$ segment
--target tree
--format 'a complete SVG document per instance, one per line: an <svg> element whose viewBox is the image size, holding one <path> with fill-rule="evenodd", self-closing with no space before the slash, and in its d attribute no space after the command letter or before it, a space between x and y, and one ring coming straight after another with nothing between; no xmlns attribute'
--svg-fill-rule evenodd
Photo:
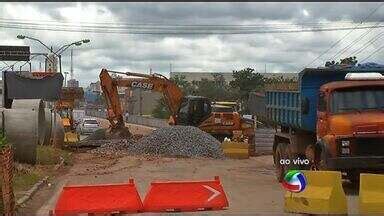
<svg viewBox="0 0 384 216"><path fill-rule="evenodd" d="M183 75L176 75L170 79L173 83L174 83L182 90L183 94L188 95L193 93L194 92L194 88L192 84L185 79L187 78Z"/></svg>
<svg viewBox="0 0 384 216"><path fill-rule="evenodd" d="M340 59L340 61L339 62L331 61L327 61L325 65L325 67L333 67L343 65L348 65L352 66L356 65L358 61L357 60L355 56L351 57L345 58L344 59Z"/></svg>
<svg viewBox="0 0 384 216"><path fill-rule="evenodd" d="M233 71L233 75L234 79L229 83L232 88L238 91L239 91L239 98L243 103L248 100L249 92L254 91L260 91L264 89L264 87L265 81L264 76L259 73L255 73L254 74L255 70L251 68L247 68L237 71Z"/></svg>
<svg viewBox="0 0 384 216"><path fill-rule="evenodd" d="M170 112L165 102L164 98L160 98L157 104L152 112L152 116L156 118L164 119L168 119L171 113Z"/></svg>
<svg viewBox="0 0 384 216"><path fill-rule="evenodd" d="M169 118L169 117L171 113L168 107L164 98L162 97L163 98L159 99L153 111L152 112L152 116L156 118L160 118L165 119ZM183 75L177 75L173 77L170 80L174 83L180 88L184 95L186 95L191 94L189 93L193 91L193 86L187 81L185 76Z"/></svg>

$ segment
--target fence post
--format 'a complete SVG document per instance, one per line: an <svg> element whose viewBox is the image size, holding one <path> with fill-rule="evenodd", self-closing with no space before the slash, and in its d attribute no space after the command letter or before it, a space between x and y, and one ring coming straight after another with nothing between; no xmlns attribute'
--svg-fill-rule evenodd
<svg viewBox="0 0 384 216"><path fill-rule="evenodd" d="M10 144L8 144L6 139L5 132L5 124L4 113L2 110L1 114L2 120L2 126L0 140L0 161L1 167L0 165L1 174L0 178L1 182L1 192L3 207L3 214L7 216L12 216L15 212L15 203L12 184L13 182L13 169L14 171L13 162L13 150Z"/></svg>

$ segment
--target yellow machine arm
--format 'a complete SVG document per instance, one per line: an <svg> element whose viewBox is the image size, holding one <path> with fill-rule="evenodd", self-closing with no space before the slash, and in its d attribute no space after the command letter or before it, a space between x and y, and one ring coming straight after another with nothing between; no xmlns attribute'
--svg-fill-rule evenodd
<svg viewBox="0 0 384 216"><path fill-rule="evenodd" d="M118 96L118 87L140 88L146 90L154 91L163 93L165 100L170 111L172 116L176 119L175 115L177 114L179 108L183 98L183 94L180 88L175 84L171 81L165 77L159 74L153 74L151 75L138 73L109 71L103 68L99 76L103 93L104 93L107 105L107 110L108 120L110 121L112 128L124 127L123 112L121 106L120 100ZM112 78L108 72L122 74L129 76L138 77L136 78Z"/></svg>

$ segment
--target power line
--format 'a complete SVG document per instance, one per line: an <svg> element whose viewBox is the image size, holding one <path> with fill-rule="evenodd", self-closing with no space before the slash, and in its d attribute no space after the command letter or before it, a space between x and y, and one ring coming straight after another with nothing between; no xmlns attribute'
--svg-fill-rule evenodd
<svg viewBox="0 0 384 216"><path fill-rule="evenodd" d="M172 24L166 23L168 24L160 23L135 23L113 22L82 22L82 21L74 23L74 22L57 21L47 20L34 20L16 19L0 18L2 20L8 22L21 23L25 22L30 23L40 23L45 25L48 23L57 23L60 25L68 25L72 26L79 25L83 26L83 24L100 25L98 24L106 25L111 26L109 25L130 26L154 26L185 27L196 26L203 27L222 26L226 27L229 26L233 26L238 27L236 26L257 27L264 27L267 25L271 26L276 25L274 26L304 25L325 25L334 24L334 22L308 22L286 23L281 23L247 24ZM342 21L344 22L339 22L340 24L345 23L353 24L353 21Z"/></svg>
<svg viewBox="0 0 384 216"><path fill-rule="evenodd" d="M358 42L361 40L373 30L375 28L370 28L372 29L369 29L354 40L345 47L337 52L334 56L329 59L330 60L336 59L336 57L339 57L346 52L353 46ZM375 24L375 25L379 25L380 23L380 21Z"/></svg>
<svg viewBox="0 0 384 216"><path fill-rule="evenodd" d="M359 26L367 20L368 20L368 18L372 16L378 9L384 5L384 3L381 4L373 10L371 12L367 17L353 28L346 34L341 38L330 46L328 49L323 52L313 60L305 66L303 67L305 68L307 67L316 61L321 57L327 53L337 45L345 38L356 29L360 29Z"/></svg>
<svg viewBox="0 0 384 216"><path fill-rule="evenodd" d="M242 29L240 30L246 29L250 30L261 29L275 29L279 30L283 29L273 24L267 24L256 26L258 25L203 25L205 26L199 25L194 26L190 25L183 25L185 26L177 25L164 25L156 26L158 25L130 26L125 26L127 27L108 25L109 26L91 25L83 25L63 23L46 24L42 23L31 23L30 21L24 22L8 22L0 21L0 24L6 25L19 26L26 25L30 27L61 27L59 28L66 27L78 28L107 29L111 29L124 30L129 29L151 30L155 29L164 30L213 30L211 29L220 30L237 30ZM322 27L327 26L329 27L330 23L318 23L314 25L304 26L307 28L318 28ZM303 27L296 24L291 23L286 29L287 30L294 28ZM196 27L199 26L199 28Z"/></svg>
<svg viewBox="0 0 384 216"><path fill-rule="evenodd" d="M282 30L240 30L234 31L236 30L226 31L222 30L218 31L209 31L205 30L193 31L174 31L176 30L168 31L150 31L152 30L144 31L135 30L133 31L121 31L122 29L119 31L106 29L99 29L85 28L87 29L80 28L76 29L72 28L60 28L38 27L31 27L19 25L6 25L0 24L0 28L20 29L39 30L51 31L60 32L77 32L100 33L105 33L128 34L149 34L153 35L158 34L182 34L186 35L191 34L191 35L196 34L194 35L203 34L253 34L276 33L297 33L314 32L337 31L356 29L382 28L383 29L384 25L373 26L351 27L329 28L307 29Z"/></svg>
<svg viewBox="0 0 384 216"><path fill-rule="evenodd" d="M382 49L384 48L384 45L382 46L376 50L376 51L372 53L361 61L362 64L365 60L366 60L370 58L372 56L378 52Z"/></svg>
<svg viewBox="0 0 384 216"><path fill-rule="evenodd" d="M338 51L330 60L336 59L336 57L340 57L345 53L353 46L360 41L373 30L375 30L372 28L370 29L369 29L365 32L362 34L348 45L341 50ZM382 5L383 7L384 3L380 4L375 10L376 12ZM383 19L379 21L374 25L379 25L383 20ZM373 14L372 12L371 15Z"/></svg>
<svg viewBox="0 0 384 216"><path fill-rule="evenodd" d="M371 44L379 39L383 36L384 36L384 31L382 31L382 32L373 37L368 41L366 42L359 48L350 54L349 56L355 56L359 54L370 46L368 45Z"/></svg>

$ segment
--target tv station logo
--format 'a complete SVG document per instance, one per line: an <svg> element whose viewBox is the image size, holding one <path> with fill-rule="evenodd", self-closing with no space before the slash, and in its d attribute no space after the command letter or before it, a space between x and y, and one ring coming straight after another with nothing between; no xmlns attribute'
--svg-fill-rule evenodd
<svg viewBox="0 0 384 216"><path fill-rule="evenodd" d="M296 193L302 192L306 187L307 183L307 181L304 174L301 172L297 170L291 170L287 172L282 182L282 186L288 191Z"/></svg>

